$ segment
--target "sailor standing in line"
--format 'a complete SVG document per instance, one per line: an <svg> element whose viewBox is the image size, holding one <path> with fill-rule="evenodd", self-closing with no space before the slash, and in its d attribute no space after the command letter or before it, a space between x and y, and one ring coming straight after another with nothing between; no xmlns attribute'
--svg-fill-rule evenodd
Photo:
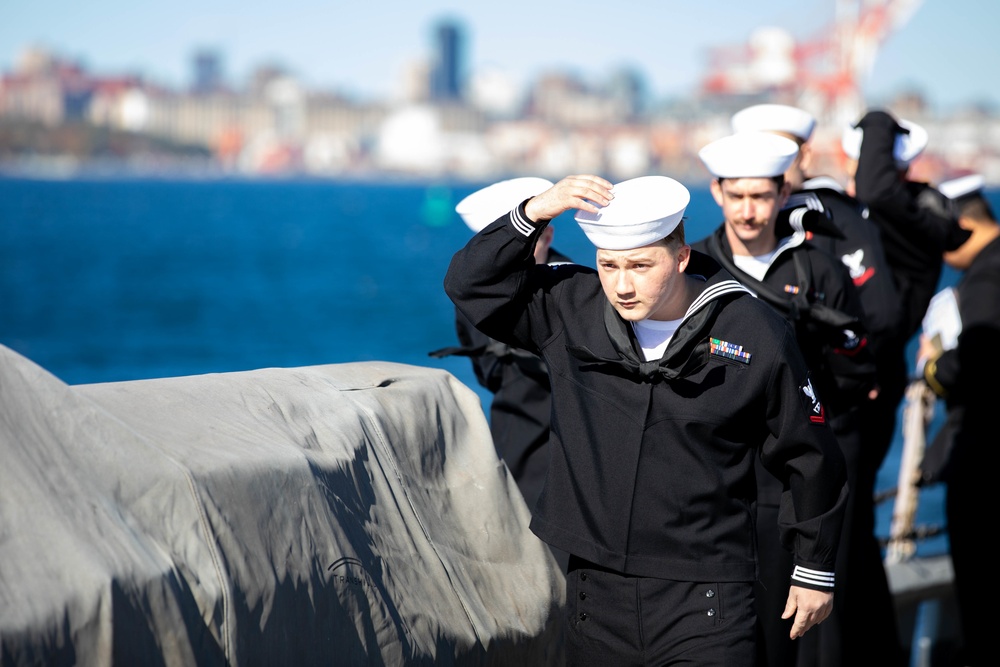
<svg viewBox="0 0 1000 667"><path fill-rule="evenodd" d="M693 247L710 255L740 281L789 321L794 330L813 382L828 411L826 415L848 464L849 481L854 477L860 438L857 408L873 387L876 367L867 345L860 299L845 267L831 256L807 243L804 228L793 226L779 236L777 220L791 187L783 177L798 155L797 143L772 133L744 131L707 144L698 154L713 177L711 192L722 211L724 221L713 234L695 243ZM757 587L761 660L769 665L796 665L798 648L789 641L787 627L773 611L783 604L780 591L792 568L789 552L779 539L780 500L785 489L776 477L758 465L758 510L757 534L762 556L761 576ZM769 162L760 161L758 155L775 156ZM840 589L840 562L836 586Z"/></svg>
<svg viewBox="0 0 1000 667"><path fill-rule="evenodd" d="M653 175L613 185L597 175L570 176L491 223L453 257L444 286L457 307L486 335L541 354L550 371L553 401L550 466L544 487L530 526L541 539L572 554L567 579L567 657L571 665L663 665L677 661L705 665L754 665L756 550L753 536L756 458L784 485L780 529L795 561L783 616L793 620L789 635L797 638L830 614L837 544L847 492L843 460L788 323L710 259L684 243L682 217L689 199L687 189L672 179ZM535 264L531 248L550 220L571 209L597 251L597 271L573 264L553 267Z"/></svg>
<svg viewBox="0 0 1000 667"><path fill-rule="evenodd" d="M837 561L837 602L831 619L799 642L797 667L854 665L869 662L885 666L902 665L905 659L899 638L895 607L883 564L882 552L875 533L875 490L877 474L885 455L884 443L870 439L873 431L861 427L854 437L844 440L851 495ZM758 131L771 132L795 141L799 148L797 156L784 175L792 190L783 214L795 217L798 211L826 212L839 235L818 232L807 235L810 244L839 259L847 268L858 293L870 348L876 364L876 377L887 364L884 360L896 354L893 332L899 328L899 299L877 225L867 217L867 210L829 177L810 178L808 174L812 156L810 142L815 126L815 118L803 109L779 104L760 104L738 111L731 120L734 132ZM864 424L872 411L880 406L875 397L860 397L858 422Z"/></svg>
<svg viewBox="0 0 1000 667"><path fill-rule="evenodd" d="M430 353L436 357L457 355L469 357L478 382L493 394L490 406L490 428L496 450L509 469L529 509L533 508L541 492L548 466L551 401L551 388L546 365L538 355L497 341L478 331L461 312L456 309L456 331L461 347L447 348ZM474 192L462 199L454 209L475 234L526 199L547 189L553 185L549 180L533 177L521 177L498 182ZM550 224L536 240L533 253L536 263L552 265L570 263L569 259L552 247L554 229ZM565 573L569 555L553 547L552 551L560 568Z"/></svg>
<svg viewBox="0 0 1000 667"><path fill-rule="evenodd" d="M878 339L879 394L865 409L865 454L872 467L861 472L870 477L877 474L874 463L883 460L890 448L897 431L897 417L910 377L910 364L906 357L907 346L917 333L931 299L937 290L943 264L942 255L959 247L970 235L960 227L953 211L948 209L943 195L928 184L909 179L910 167L926 148L929 139L926 130L914 122L895 118L884 110L870 110L854 125L845 129L842 136L842 147L846 156L856 163L848 168L850 180L847 188L867 209L869 219L878 227L897 291L900 310L897 329Z"/></svg>
<svg viewBox="0 0 1000 667"><path fill-rule="evenodd" d="M950 450L944 477L946 484L946 511L950 548L963 642L962 664L977 667L996 663L994 621L982 606L998 592L997 579L990 576L994 539L991 522L984 522L983 499L989 484L995 483L994 461L996 392L988 389L1000 375L1000 279L1000 226L982 191L982 176L974 175L941 184L940 189L953 202L961 227L971 233L970 239L956 249L943 255L946 263L963 273L955 289L961 323L956 347L944 350L927 337L922 335L918 359L923 366L923 377L939 396L945 399L948 416L944 430L950 441L946 444L935 441L932 447L945 446Z"/></svg>
<svg viewBox="0 0 1000 667"><path fill-rule="evenodd" d="M927 131L917 124L906 120L898 121L886 111L874 110L866 113L856 125L846 128L842 138L842 149L854 166L849 168L849 191L866 208L868 217L879 229L888 264L892 270L901 304L899 318L900 326L894 334L905 344L918 330L928 303L936 290L942 267L942 253L954 249L968 238L969 233L960 228L953 214L943 208L943 196L928 184L908 179L910 166L924 151L928 142Z"/></svg>
<svg viewBox="0 0 1000 667"><path fill-rule="evenodd" d="M815 176L810 170L812 163L811 141L816 125L815 117L800 108L776 104L762 104L748 107L734 114L731 122L734 133L749 131L771 132L795 141L800 148L796 158L784 174L792 190L784 208L792 210L799 208L827 213L839 234L824 233L821 229L808 236L810 243L839 259L848 269L859 295L871 344L876 345L881 338L896 329L900 313L897 294L878 225L869 219L867 207L847 193L843 185L829 176Z"/></svg>

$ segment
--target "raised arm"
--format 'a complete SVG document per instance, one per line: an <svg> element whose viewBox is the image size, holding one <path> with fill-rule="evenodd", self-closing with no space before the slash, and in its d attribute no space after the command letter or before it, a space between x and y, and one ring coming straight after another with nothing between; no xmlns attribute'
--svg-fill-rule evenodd
<svg viewBox="0 0 1000 667"><path fill-rule="evenodd" d="M552 279L553 268L536 264L533 252L535 242L549 221L566 211L574 209L594 212L611 200L611 183L597 176L578 175L566 177L547 190L527 200L507 214L502 216L471 238L467 244L454 255L445 278L445 290L457 307L477 329L495 339L537 353L529 310L534 296L544 297L543 280ZM568 275L573 270L565 267L559 274ZM533 328L545 328L544 322Z"/></svg>
<svg viewBox="0 0 1000 667"><path fill-rule="evenodd" d="M857 124L863 131L855 182L857 199L867 205L890 225L894 226L916 246L927 248L938 254L958 247L969 235L958 226L956 220L919 203L913 189L909 187L894 157L894 148L898 136L908 132L893 117L884 111L874 110L868 112Z"/></svg>

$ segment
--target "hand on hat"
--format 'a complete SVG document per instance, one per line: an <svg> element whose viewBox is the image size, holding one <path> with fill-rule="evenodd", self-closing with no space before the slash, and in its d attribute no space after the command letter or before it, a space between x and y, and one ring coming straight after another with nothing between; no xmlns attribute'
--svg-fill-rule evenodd
<svg viewBox="0 0 1000 667"><path fill-rule="evenodd" d="M554 219L564 212L574 209L596 213L600 207L606 206L613 198L612 183L598 176L590 175L572 175L563 179L547 190L529 200L525 207L526 214L531 221L535 222Z"/></svg>

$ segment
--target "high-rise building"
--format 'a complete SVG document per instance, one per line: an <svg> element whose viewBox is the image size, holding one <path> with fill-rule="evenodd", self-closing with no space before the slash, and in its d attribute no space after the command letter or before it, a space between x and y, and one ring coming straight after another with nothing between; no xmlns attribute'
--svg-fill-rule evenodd
<svg viewBox="0 0 1000 667"><path fill-rule="evenodd" d="M196 51L192 59L193 75L192 91L197 94L216 92L223 88L221 57L216 51L205 49Z"/></svg>
<svg viewBox="0 0 1000 667"><path fill-rule="evenodd" d="M634 120L641 116L646 110L647 100L646 101L647 91L643 75L638 69L631 67L620 67L613 72L606 86L607 95L616 102L622 120Z"/></svg>
<svg viewBox="0 0 1000 667"><path fill-rule="evenodd" d="M431 71L430 93L432 101L456 101L461 99L463 94L463 30L460 24L453 20L443 20L434 27L434 62Z"/></svg>

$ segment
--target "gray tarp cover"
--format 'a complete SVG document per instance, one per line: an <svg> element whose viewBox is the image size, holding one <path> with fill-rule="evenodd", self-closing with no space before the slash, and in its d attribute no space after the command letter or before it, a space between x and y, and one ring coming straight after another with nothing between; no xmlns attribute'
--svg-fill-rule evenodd
<svg viewBox="0 0 1000 667"><path fill-rule="evenodd" d="M0 347L0 663L6 665L252 665L553 664L562 660L560 611L565 581L545 546L527 530L528 511L506 469L495 454L477 395L443 370L374 362L70 386L10 349Z"/></svg>

